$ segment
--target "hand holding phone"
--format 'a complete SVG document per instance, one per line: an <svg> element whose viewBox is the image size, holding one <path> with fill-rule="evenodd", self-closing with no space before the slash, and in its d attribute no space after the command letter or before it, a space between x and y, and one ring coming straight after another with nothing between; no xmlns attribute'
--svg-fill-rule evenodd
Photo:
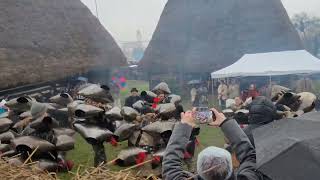
<svg viewBox="0 0 320 180"><path fill-rule="evenodd" d="M200 124L208 124L212 122L213 122L214 118L214 113L207 107L198 107L196 110L194 115L197 123Z"/></svg>
<svg viewBox="0 0 320 180"><path fill-rule="evenodd" d="M220 112L214 108L212 108L211 111L213 115L213 120L214 118L213 122L209 123L209 124L213 126L220 127L222 123L226 120L227 120L227 119L224 114Z"/></svg>

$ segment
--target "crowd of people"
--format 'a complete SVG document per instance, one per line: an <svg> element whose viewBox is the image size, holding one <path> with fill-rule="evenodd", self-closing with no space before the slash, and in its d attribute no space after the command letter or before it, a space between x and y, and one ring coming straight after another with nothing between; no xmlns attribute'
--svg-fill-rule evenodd
<svg viewBox="0 0 320 180"><path fill-rule="evenodd" d="M207 125L220 128L224 134L225 140L225 147L208 147L199 153L197 158L193 157L198 142L197 137L200 132L200 126L196 118L197 110L201 103L194 103L192 110L185 111L181 103L182 99L180 95L173 94L166 83L162 82L149 91L140 91L136 88L132 88L122 107L113 98L111 87L104 85L86 83L78 86L74 91L74 96L64 92L58 94L50 98L48 102L38 102L30 96L19 97L0 104L3 109L0 113L0 148L6 144L6 149L0 149L2 156L14 156L22 152L24 156L9 162L16 165L24 161L32 151L40 151L33 157L34 161L44 162L42 169L50 171L56 171L71 170L72 162L67 159L67 152L74 148L73 134L77 132L91 145L94 152L94 166L99 166L103 164L109 164L104 146L105 141L115 146L120 142L128 142L128 148L121 151L116 159L110 163L121 166L130 166L142 163L149 157L153 158L151 169L160 169L157 176L167 180L182 179L224 180L240 179L247 180L272 179L269 175L257 170L255 143L253 131L258 128L283 118L288 114L279 114L279 111L294 113L297 117L302 114L297 112L307 113L314 110L314 98L311 93L298 94L294 93L287 88L280 88L274 93L272 98L261 96L253 83L249 88L246 94L240 93L239 85L235 80L228 85L221 80L218 90L218 99L223 110L228 107L234 112L231 116L227 111L220 112L214 108L210 110L213 114L212 119ZM207 89L201 87L191 90L192 102L199 101L196 96L207 94ZM192 159L197 159L196 172L186 172L183 167L183 162L192 167ZM1 139L1 133L9 132L13 134L10 140L16 146L12 146ZM45 141L44 145L36 148L30 143L30 139L36 143ZM246 126L238 126L246 123ZM234 100L229 104L230 99Z"/></svg>
<svg viewBox="0 0 320 180"><path fill-rule="evenodd" d="M224 134L226 143L225 148L213 147L208 147L199 153L197 160L197 172L194 173L185 171L182 166L183 154L183 150L192 131L192 127L196 127L197 123L194 114L196 114L196 109L187 111L181 114L181 121L175 127L166 149L163 162L163 175L164 179L193 179L216 180L226 180L241 179L245 180L274 179L282 179L282 178L263 172L258 169L255 145L256 140L253 134L255 129L263 127L277 120L281 120L287 117L292 117L282 111L289 112L301 111L301 113L296 113L293 117L297 117L303 114L315 111L316 96L310 92L295 93L288 88L276 85L271 87L270 94L268 97L262 96L254 84L251 84L247 91L240 93L239 85L234 80L228 86L222 79L218 88L218 96L220 107L225 111L221 112L214 108L211 109L214 115L214 121L208 124L211 126L220 128ZM290 163L283 167L283 177L288 177L288 179L300 179L296 177L290 177L290 174L285 174L285 169L290 169ZM231 109L232 115L226 116L230 112L227 108ZM318 179L311 175L307 175L313 179ZM243 123L247 124L247 126L238 126ZM296 157L285 157L295 159ZM259 156L268 156L269 154Z"/></svg>

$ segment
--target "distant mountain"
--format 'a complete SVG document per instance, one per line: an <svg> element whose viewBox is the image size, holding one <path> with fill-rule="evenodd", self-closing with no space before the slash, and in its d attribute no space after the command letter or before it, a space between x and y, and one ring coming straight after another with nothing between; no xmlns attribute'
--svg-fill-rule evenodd
<svg viewBox="0 0 320 180"><path fill-rule="evenodd" d="M0 88L39 81L46 81L58 79L70 75L87 71L95 67L112 67L126 64L125 57L113 38L84 4L79 0L0 0Z"/></svg>
<svg viewBox="0 0 320 180"><path fill-rule="evenodd" d="M247 53L255 53L275 51L304 49L300 39L289 18L280 0L177 0L169 0L165 7L155 32L140 64L143 69L153 74L164 72L179 72L202 73L211 72L230 65Z"/></svg>

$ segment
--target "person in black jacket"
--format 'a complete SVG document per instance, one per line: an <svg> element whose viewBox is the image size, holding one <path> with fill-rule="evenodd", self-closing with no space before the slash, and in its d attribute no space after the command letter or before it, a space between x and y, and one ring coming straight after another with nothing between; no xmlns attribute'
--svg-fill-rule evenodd
<svg viewBox="0 0 320 180"><path fill-rule="evenodd" d="M182 118L181 123L176 124L165 152L162 169L163 179L170 180L198 179L209 180L261 180L267 178L255 168L256 164L256 155L254 147L251 144L248 138L239 126L235 120L227 120L223 113L218 112L216 109L212 109L217 119L209 125L220 127L224 134L229 140L236 153L237 158L240 162L240 167L235 173L232 168L232 162L230 153L223 149L215 147L209 147L204 150L198 155L197 168L198 175L192 174L183 170L182 165L183 152L185 146L189 140L192 130L195 125L195 121L192 110L181 114Z"/></svg>
<svg viewBox="0 0 320 180"><path fill-rule="evenodd" d="M127 97L125 101L125 105L123 106L132 107L133 104L140 100L141 100L141 98L138 93L138 90L136 88L132 88L131 91L131 96Z"/></svg>
<svg viewBox="0 0 320 180"><path fill-rule="evenodd" d="M252 145L255 146L254 141L254 139L252 133L253 130L269 123L273 122L276 118L276 114L277 110L275 105L272 102L272 101L267 98L263 96L259 96L254 99L253 99L252 103L248 105L249 113L249 115L248 120L249 124L244 130L245 133L248 137Z"/></svg>

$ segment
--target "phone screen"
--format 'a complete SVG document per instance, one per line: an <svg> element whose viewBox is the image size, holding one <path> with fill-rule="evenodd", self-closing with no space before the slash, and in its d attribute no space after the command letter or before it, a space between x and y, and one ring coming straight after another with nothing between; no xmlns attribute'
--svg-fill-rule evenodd
<svg viewBox="0 0 320 180"><path fill-rule="evenodd" d="M207 124L213 122L213 113L210 109L206 107L202 108L203 107L199 107L198 109L197 107L197 110L195 114L196 121L201 124Z"/></svg>

